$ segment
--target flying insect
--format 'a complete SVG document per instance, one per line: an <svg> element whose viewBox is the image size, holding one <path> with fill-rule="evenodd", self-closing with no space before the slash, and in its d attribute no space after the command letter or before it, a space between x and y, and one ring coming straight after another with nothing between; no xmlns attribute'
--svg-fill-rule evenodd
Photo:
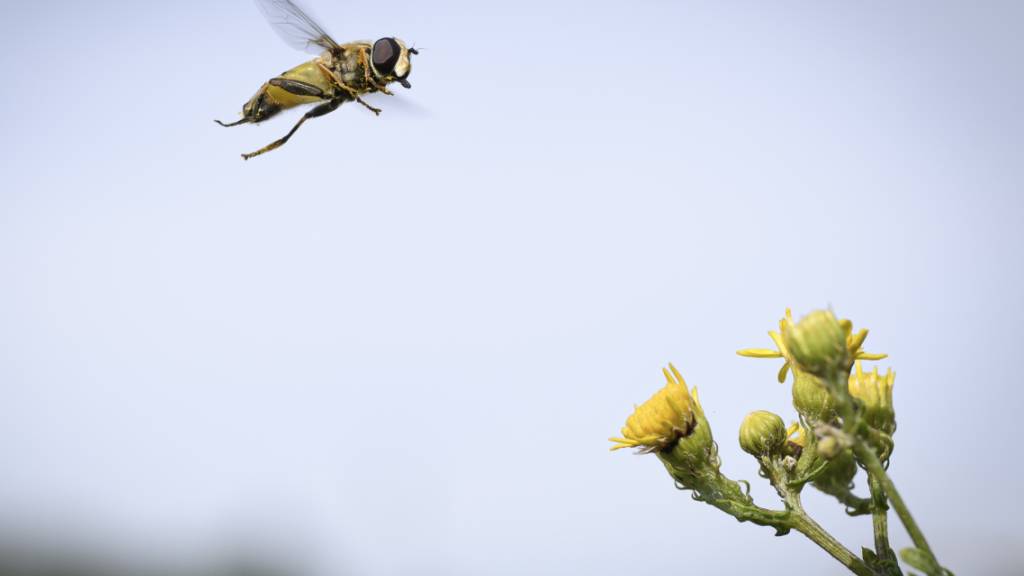
<svg viewBox="0 0 1024 576"><path fill-rule="evenodd" d="M283 110L306 104L318 104L303 116L285 136L254 152L241 155L246 160L283 146L306 120L330 113L346 102L357 102L377 115L382 111L363 100L362 95L378 92L393 95L387 85L397 83L408 89L411 85L407 79L411 70L411 55L419 54L416 49L407 47L403 41L392 37L382 38L373 43L361 41L339 44L313 19L292 0L255 0L273 28L284 41L294 48L314 53L319 56L268 80L242 108L242 119L232 123L216 122L225 127L261 122L273 117Z"/></svg>

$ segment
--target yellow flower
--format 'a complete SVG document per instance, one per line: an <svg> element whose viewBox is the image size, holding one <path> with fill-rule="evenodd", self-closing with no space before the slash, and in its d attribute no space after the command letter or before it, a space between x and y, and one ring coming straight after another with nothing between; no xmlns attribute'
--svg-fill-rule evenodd
<svg viewBox="0 0 1024 576"><path fill-rule="evenodd" d="M892 399L892 394L895 377L895 373L890 369L884 375L880 374L877 367L871 372L865 373L860 362L856 362L855 370L849 377L849 391L852 396L860 400L864 407L864 417L868 424L874 428L890 435L896 431L895 416Z"/></svg>
<svg viewBox="0 0 1024 576"><path fill-rule="evenodd" d="M697 411L702 414L695 388L691 393L682 377L676 368L670 364L668 369L662 369L668 383L647 401L636 407L633 414L627 418L626 424L621 430L623 438L609 438L616 444L611 450L634 447L640 448L641 453L657 452L671 447L681 438L690 434L697 422Z"/></svg>
<svg viewBox="0 0 1024 576"><path fill-rule="evenodd" d="M788 442L802 448L806 447L806 430L797 422L793 422L786 428L786 437Z"/></svg>
<svg viewBox="0 0 1024 576"><path fill-rule="evenodd" d="M797 324L788 326L783 336L786 346L796 363L802 370L817 374L824 374L830 370L839 368L846 362L849 355L846 345L846 336L838 320L831 311L816 310L803 317Z"/></svg>
<svg viewBox="0 0 1024 576"><path fill-rule="evenodd" d="M786 344L787 337L793 338L790 334L796 325L793 319L791 310L787 308L784 316L779 323L779 331L770 331L769 335L776 346L776 350L755 348L739 350L738 354L745 357L760 358L783 358L785 361L778 374L778 381L781 383L785 381L789 371L797 366L792 353ZM852 360L878 360L886 358L887 354L873 354L862 351L861 347L868 333L865 328L854 334L851 321L843 319L838 321L846 342L846 347Z"/></svg>

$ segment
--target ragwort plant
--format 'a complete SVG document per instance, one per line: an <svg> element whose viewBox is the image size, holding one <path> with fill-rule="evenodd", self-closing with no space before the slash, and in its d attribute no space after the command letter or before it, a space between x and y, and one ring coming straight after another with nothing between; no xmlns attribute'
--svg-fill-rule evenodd
<svg viewBox="0 0 1024 576"><path fill-rule="evenodd" d="M893 372L865 371L861 362L885 359L886 354L871 354L861 350L868 330L854 331L851 321L837 319L831 311L815 311L795 323L788 309L777 331L769 332L776 349L740 349L740 356L785 360L777 376L780 383L792 375L792 400L800 420L787 427L781 417L768 411L753 411L742 422L739 433L740 447L758 461L761 475L771 483L783 503L783 509L765 509L753 503L747 482L731 480L721 473L717 448L695 388L689 388L674 365L663 370L668 383L628 417L620 438L611 438L615 449L636 447L640 454L656 454L680 489L692 491L693 499L712 505L740 521L773 527L780 536L795 530L809 538L852 572L861 576L895 576L904 574L888 538L888 509L892 508L910 536L914 546L899 551L905 564L930 576L952 576L952 572L941 566L886 470L894 449L895 415L892 403ZM801 493L807 484L837 499L851 516L871 515L874 534L874 549L865 547L859 557L813 520L801 504ZM869 497L855 495L852 481L859 467L867 472Z"/></svg>

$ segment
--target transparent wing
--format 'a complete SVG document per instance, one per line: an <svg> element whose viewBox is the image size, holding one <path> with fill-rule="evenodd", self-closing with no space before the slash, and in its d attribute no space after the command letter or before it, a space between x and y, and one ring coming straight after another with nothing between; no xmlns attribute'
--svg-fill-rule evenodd
<svg viewBox="0 0 1024 576"><path fill-rule="evenodd" d="M327 50L335 51L341 48L320 25L301 8L291 0L255 0L258 6L277 34L289 45L296 49L314 53L318 53Z"/></svg>

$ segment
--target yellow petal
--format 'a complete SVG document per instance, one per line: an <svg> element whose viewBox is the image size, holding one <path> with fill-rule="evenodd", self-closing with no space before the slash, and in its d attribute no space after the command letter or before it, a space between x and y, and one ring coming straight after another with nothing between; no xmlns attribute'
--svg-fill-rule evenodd
<svg viewBox="0 0 1024 576"><path fill-rule="evenodd" d="M753 358L781 358L783 357L781 353L775 350L763 349L744 349L737 351L737 354L741 356Z"/></svg>
<svg viewBox="0 0 1024 576"><path fill-rule="evenodd" d="M852 336L852 338L848 344L848 349L855 351L859 350L866 338L868 334L868 329L861 329L856 335Z"/></svg>
<svg viewBox="0 0 1024 576"><path fill-rule="evenodd" d="M669 366L676 379L675 381L684 386L686 385L685 381L680 373L675 366L671 363L669 363Z"/></svg>
<svg viewBox="0 0 1024 576"><path fill-rule="evenodd" d="M791 364L787 361L783 365L779 371L777 378L779 383L784 383L786 379Z"/></svg>

